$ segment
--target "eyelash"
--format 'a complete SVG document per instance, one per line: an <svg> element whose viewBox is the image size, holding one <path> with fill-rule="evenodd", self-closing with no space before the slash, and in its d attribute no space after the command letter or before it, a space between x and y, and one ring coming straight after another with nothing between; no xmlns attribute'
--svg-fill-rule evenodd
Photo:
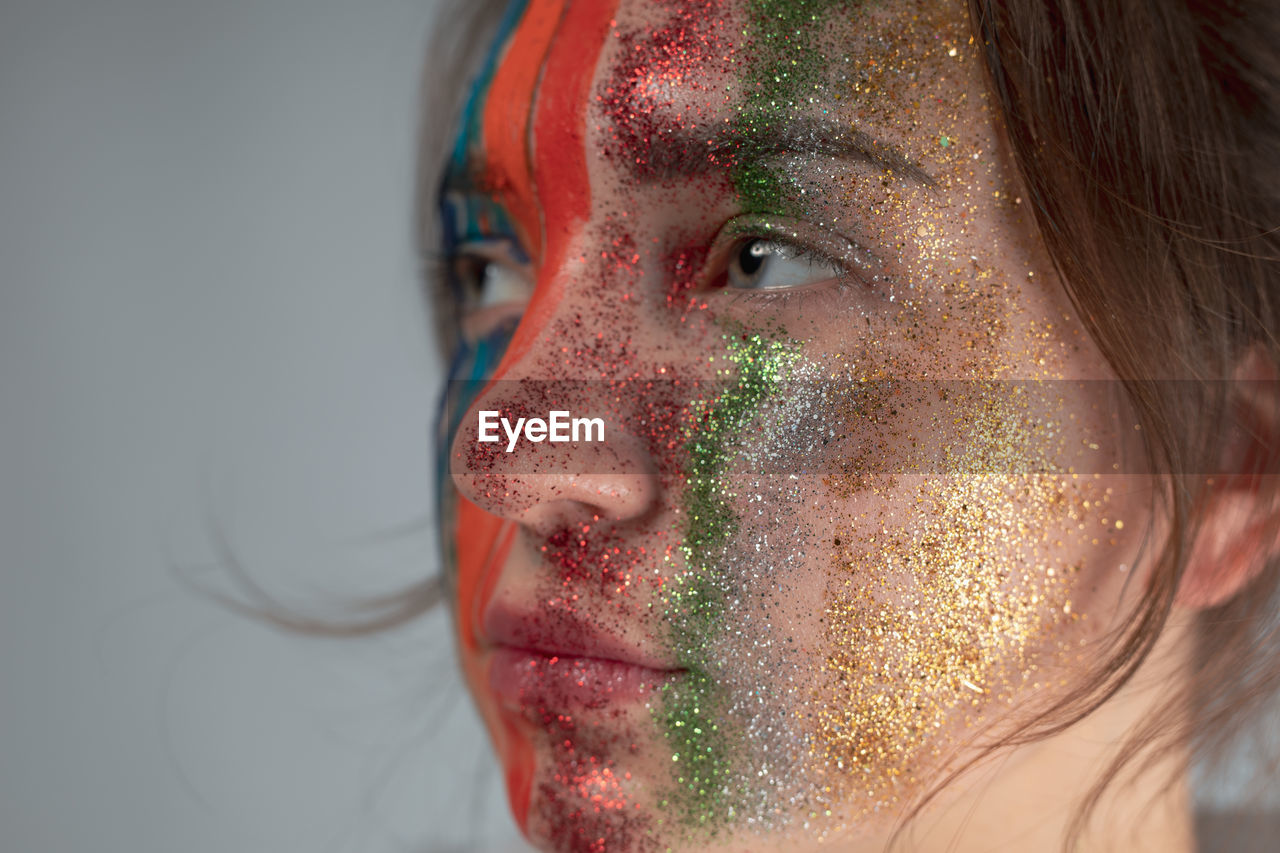
<svg viewBox="0 0 1280 853"><path fill-rule="evenodd" d="M496 265L510 269L518 268L525 257L524 252L512 238L505 236L495 236L471 241L427 257L427 273L436 286L447 290L450 283L456 281L462 286L466 302L476 302L483 296L484 270L488 265ZM480 246L488 247L481 251Z"/></svg>
<svg viewBox="0 0 1280 853"><path fill-rule="evenodd" d="M824 302L835 296L848 292L854 286L845 278L838 278L811 286L788 289L749 291L735 291L731 298L734 303L745 303L757 308L773 307L779 309L785 309L803 307L805 303L816 300Z"/></svg>
<svg viewBox="0 0 1280 853"><path fill-rule="evenodd" d="M752 306L756 309L775 309L780 310L797 309L812 301L826 302L847 292L861 282L843 261L811 246L806 246L801 243L780 240L776 237L747 237L733 244L729 257L734 257L745 247L757 240L764 240L786 248L791 253L790 260L811 261L822 264L829 264L845 270L844 274L805 286L747 291L743 289L717 288L726 293L732 293L733 304L743 304ZM726 278L728 274L726 269L718 278Z"/></svg>
<svg viewBox="0 0 1280 853"><path fill-rule="evenodd" d="M847 255L843 258L833 252L824 251L808 241L784 236L789 229L793 235L799 230L786 224L749 216L745 222L731 223L712 241L709 265L714 272L704 277L704 289L733 294L731 302L749 304L755 308L771 307L780 310L803 306L807 302L817 299L823 301L839 297L856 288L872 288L876 277L868 277L850 265ZM790 259L826 264L844 270L842 275L808 285L770 290L730 290L726 285L729 265L745 247L755 241L765 241L782 247L790 253ZM829 241L842 243L855 252L861 248L844 238L828 235ZM726 247L716 251L715 244L724 241L726 234L734 239Z"/></svg>
<svg viewBox="0 0 1280 853"><path fill-rule="evenodd" d="M756 308L774 307L780 310L801 306L815 299L824 300L840 296L858 287L871 288L875 281L851 267L848 258L819 248L811 242L785 236L788 230L795 234L786 224L750 217L756 227L752 228L750 223L731 224L712 240L707 271L701 274L703 283L700 289L728 294L734 304L748 304ZM825 264L844 270L842 275L808 285L784 288L755 290L731 289L726 286L729 265L746 246L755 241L764 241L784 248L789 254L789 259ZM500 263L495 258L472 251L455 251L430 254L425 258L425 273L441 287L451 277L456 276L461 263ZM510 240L506 237L494 237L484 242L506 245L510 251ZM838 241L853 250L860 248L841 237ZM727 236L731 239L726 248L716 249L716 243L724 244Z"/></svg>

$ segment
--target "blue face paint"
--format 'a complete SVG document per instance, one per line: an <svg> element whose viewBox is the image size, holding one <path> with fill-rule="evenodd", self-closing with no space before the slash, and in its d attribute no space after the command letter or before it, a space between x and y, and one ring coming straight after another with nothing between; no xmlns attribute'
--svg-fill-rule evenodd
<svg viewBox="0 0 1280 853"><path fill-rule="evenodd" d="M529 263L508 212L490 196L474 168L483 161L483 109L500 57L523 14L527 0L511 0L506 9L466 101L438 198L443 257L451 261L467 243L503 243L515 264ZM447 574L451 577L455 565L453 536L449 530L454 500L449 461L450 447L464 414L494 373L511 340L518 322L514 317L473 340L461 335L450 358L447 380L437 413L436 432L437 518ZM468 307L468 301L475 298L450 262L446 264L444 285L458 314Z"/></svg>
<svg viewBox="0 0 1280 853"><path fill-rule="evenodd" d="M527 0L511 0L506 9L490 44L482 67L469 92L458 127L446 176L446 184L452 181L454 177L465 177L468 173L473 154L478 152L482 143L483 107L498 64L499 55L506 46L525 10Z"/></svg>
<svg viewBox="0 0 1280 853"><path fill-rule="evenodd" d="M473 83L462 112L439 196L444 247L447 255L463 242L515 235L506 210L485 194L485 188L476 181L475 164L483 162L483 121L484 107L500 56L524 12L527 0L512 0L505 10L479 73Z"/></svg>

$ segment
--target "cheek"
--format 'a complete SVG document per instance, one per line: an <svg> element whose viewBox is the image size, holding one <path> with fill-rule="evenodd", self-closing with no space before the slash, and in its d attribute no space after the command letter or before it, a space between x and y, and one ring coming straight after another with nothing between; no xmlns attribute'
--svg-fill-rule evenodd
<svg viewBox="0 0 1280 853"><path fill-rule="evenodd" d="M1063 408L1088 409L1082 398L1059 399L1054 414L1034 413L1018 386L1007 383L844 383L827 379L774 385L771 399L755 408L733 459L710 492L731 504L688 508L733 534L690 560L693 569L713 565L717 595L733 601L724 623L699 651L712 659L730 661L720 677L731 695L759 694L764 683L773 704L755 712L748 730L792 732L794 778L821 777L833 803L870 792L876 802L895 801L978 727L1001 724L1004 713L1024 711L1029 696L1061 667L1071 667L1094 624L1089 608L1115 591L1110 579L1135 548L1132 495L1118 493L1112 477L1074 473L1048 450L1087 440L1088 430L1079 422L1063 430ZM1046 441L1046 421L1062 434ZM804 375L803 361L795 361L791 375Z"/></svg>
<svg viewBox="0 0 1280 853"><path fill-rule="evenodd" d="M1084 551L1065 544L1075 538L1071 516L1087 520L1085 491L1071 489L1055 478L1014 481L905 476L885 482L872 501L851 497L814 528L815 535L811 581L822 593L809 624L808 760L821 777L832 804L868 795L880 805L909 798L936 775L936 768L960 752L974 732L1004 725L1006 714L1020 715L1053 671L1074 656L1084 618L1074 593Z"/></svg>

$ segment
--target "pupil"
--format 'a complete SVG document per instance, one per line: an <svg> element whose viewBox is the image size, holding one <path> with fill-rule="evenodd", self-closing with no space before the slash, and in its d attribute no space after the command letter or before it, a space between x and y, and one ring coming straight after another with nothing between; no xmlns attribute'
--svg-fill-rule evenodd
<svg viewBox="0 0 1280 853"><path fill-rule="evenodd" d="M739 253L738 262L741 269L746 275L752 275L759 271L763 266L767 250L763 241L754 240L743 246Z"/></svg>

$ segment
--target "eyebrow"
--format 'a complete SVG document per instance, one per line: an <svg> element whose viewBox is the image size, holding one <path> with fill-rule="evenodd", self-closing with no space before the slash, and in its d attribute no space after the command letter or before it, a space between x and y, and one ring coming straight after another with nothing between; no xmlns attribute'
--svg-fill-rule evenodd
<svg viewBox="0 0 1280 853"><path fill-rule="evenodd" d="M641 156L632 160L633 171L639 179L658 181L704 174L749 162L790 156L829 157L866 162L890 174L899 175L929 188L937 187L936 180L896 147L852 126L813 119L793 119L783 122L754 127L748 132L727 125L713 130L678 130L652 133Z"/></svg>

